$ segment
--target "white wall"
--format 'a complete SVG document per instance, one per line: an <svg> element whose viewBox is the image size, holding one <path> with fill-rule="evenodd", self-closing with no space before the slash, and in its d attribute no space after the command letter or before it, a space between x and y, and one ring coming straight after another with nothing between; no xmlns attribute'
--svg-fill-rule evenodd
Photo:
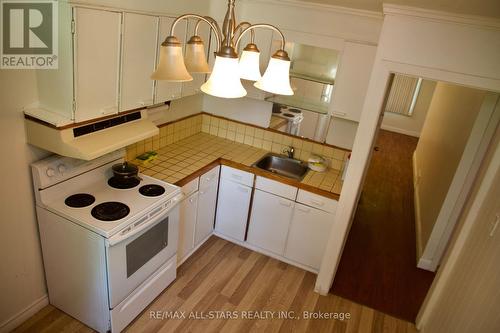
<svg viewBox="0 0 500 333"><path fill-rule="evenodd" d="M269 127L272 110L272 103L260 100L248 98L226 99L219 98L207 95L205 95L203 101L203 111L216 115L226 117L230 119L247 123L263 127Z"/></svg>
<svg viewBox="0 0 500 333"><path fill-rule="evenodd" d="M35 213L33 192L29 164L48 154L26 144L24 128L24 119L21 108L25 105L35 102L37 98L36 80L34 71L18 70L0 70L0 155L3 156L0 168L2 183L0 190L0 325L0 331L9 327L5 327L9 320L41 299L46 295L44 276Z"/></svg>
<svg viewBox="0 0 500 333"><path fill-rule="evenodd" d="M163 106L154 108L148 110L148 117L157 125L159 125L167 122L171 122L184 117L201 112L203 107L204 94L200 93L195 95L194 95L175 100L171 102L170 107Z"/></svg>
<svg viewBox="0 0 500 333"><path fill-rule="evenodd" d="M124 9L142 11L157 12L163 14L174 14L172 15L190 13L207 15L210 9L211 1L187 0L180 1L176 0L143 0L139 1L135 0L73 0L70 2L74 3L99 6L120 8Z"/></svg>
<svg viewBox="0 0 500 333"><path fill-rule="evenodd" d="M499 228L492 232L493 222L497 219L500 208L500 149L500 130L498 127L482 166L480 170L475 187L471 193L470 203L465 207L464 212L457 228L460 232L455 233L454 238L450 245L450 250L443 262L443 268L438 271L430 292L424 303L425 311L421 311L417 320L417 326L422 333L444 332L451 332L462 333L473 332L494 333L500 331L500 317L498 313L500 302L498 283L500 276L500 266L497 261L500 254L500 238Z"/></svg>
<svg viewBox="0 0 500 333"><path fill-rule="evenodd" d="M406 116L399 114L388 112L384 113L384 116L381 128L387 130L416 137L419 137L426 118L427 112L432 99L433 93L436 85L435 81L423 80L421 86L412 115L410 116Z"/></svg>
<svg viewBox="0 0 500 333"><path fill-rule="evenodd" d="M339 118L332 117L330 121L326 138L326 143L350 150L352 149L358 126L359 123Z"/></svg>
<svg viewBox="0 0 500 333"><path fill-rule="evenodd" d="M429 108L427 119L424 125L415 153L416 188L415 192L418 208L419 232L417 236L421 249L425 248L451 184L463 154L477 116L479 112L485 96L484 91L439 82L436 87L432 101Z"/></svg>

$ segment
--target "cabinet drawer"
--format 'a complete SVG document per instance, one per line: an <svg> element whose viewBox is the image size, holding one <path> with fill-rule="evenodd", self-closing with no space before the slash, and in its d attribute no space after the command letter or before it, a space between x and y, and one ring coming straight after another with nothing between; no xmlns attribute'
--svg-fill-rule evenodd
<svg viewBox="0 0 500 333"><path fill-rule="evenodd" d="M219 174L220 167L218 166L216 167L215 167L211 170L201 176L200 177L200 182L199 187L202 188L206 187L215 182L218 182Z"/></svg>
<svg viewBox="0 0 500 333"><path fill-rule="evenodd" d="M221 177L221 178L229 180L248 186L252 187L253 183L254 175L251 173L225 166L222 166Z"/></svg>
<svg viewBox="0 0 500 333"><path fill-rule="evenodd" d="M331 213L335 213L338 201L331 199L309 192L299 189L296 201L312 207L314 207L327 212Z"/></svg>
<svg viewBox="0 0 500 333"><path fill-rule="evenodd" d="M297 193L297 188L292 186L288 185L266 178L257 175L256 179L256 183L255 187L263 191L283 197L291 200L295 200Z"/></svg>
<svg viewBox="0 0 500 333"><path fill-rule="evenodd" d="M183 186L182 186L181 190L184 195L187 196L197 191L198 190L199 182L199 178L196 178L191 181Z"/></svg>

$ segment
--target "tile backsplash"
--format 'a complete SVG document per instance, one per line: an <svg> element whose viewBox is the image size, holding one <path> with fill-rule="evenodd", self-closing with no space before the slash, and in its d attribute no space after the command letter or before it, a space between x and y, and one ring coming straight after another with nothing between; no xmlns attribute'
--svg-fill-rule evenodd
<svg viewBox="0 0 500 333"><path fill-rule="evenodd" d="M293 137L262 128L244 124L208 114L202 113L162 126L158 135L127 147L127 159L132 160L138 155L151 150L156 150L176 142L200 132L207 133L218 137L237 142L247 144L256 148L262 149L276 153L282 153L285 148L292 146L295 148L295 158L305 161L313 154L320 155L326 158L329 162L331 168L341 170L343 167L349 153L348 151L330 146L325 144L315 143L308 140Z"/></svg>

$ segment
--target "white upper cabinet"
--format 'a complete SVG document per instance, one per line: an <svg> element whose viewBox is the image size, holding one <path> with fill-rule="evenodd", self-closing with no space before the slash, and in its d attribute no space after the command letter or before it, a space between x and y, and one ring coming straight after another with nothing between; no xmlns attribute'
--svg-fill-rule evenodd
<svg viewBox="0 0 500 333"><path fill-rule="evenodd" d="M182 97L190 96L195 94L200 93L200 89L201 85L205 82L207 74L201 73L189 73L193 76L193 81L185 82L182 85ZM202 22L199 27L198 34L202 39L204 44L205 54L208 60L210 49L210 27L206 23ZM190 19L187 24L187 33L185 43L193 36L197 20ZM186 53L186 44L184 46L184 56Z"/></svg>
<svg viewBox="0 0 500 333"><path fill-rule="evenodd" d="M182 93L182 83L161 81L156 81L156 88L154 102L155 104L180 98ZM160 17L159 21L159 33L157 41L157 59L159 59L159 55L160 47L166 37L170 36L170 31L171 25L175 19L168 17ZM186 20L181 20L177 25L174 33L181 43L186 43L186 33L187 25Z"/></svg>
<svg viewBox="0 0 500 333"><path fill-rule="evenodd" d="M155 68L158 27L158 17L131 13L124 13L123 20L122 53L120 108L120 112L147 106L153 104L154 82L150 77Z"/></svg>
<svg viewBox="0 0 500 333"><path fill-rule="evenodd" d="M123 14L116 12L76 7L73 12L75 24L74 45L74 85L76 106L75 115L75 121L79 122L118 113L118 106L120 47L121 21Z"/></svg>
<svg viewBox="0 0 500 333"><path fill-rule="evenodd" d="M333 116L359 122L360 117L368 87L375 58L377 46L356 43L346 42L335 81L334 93L330 107L330 111Z"/></svg>

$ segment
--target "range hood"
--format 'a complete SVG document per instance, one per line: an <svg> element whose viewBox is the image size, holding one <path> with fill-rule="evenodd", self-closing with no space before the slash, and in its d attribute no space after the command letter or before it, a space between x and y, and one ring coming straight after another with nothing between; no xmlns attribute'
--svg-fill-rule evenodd
<svg viewBox="0 0 500 333"><path fill-rule="evenodd" d="M158 127L150 120L147 117L146 109L94 122L78 125L70 125L58 127L42 121L25 112L25 119L27 138L28 143L38 147L55 153L64 156L85 160L91 160L144 139L157 135L159 131Z"/></svg>

